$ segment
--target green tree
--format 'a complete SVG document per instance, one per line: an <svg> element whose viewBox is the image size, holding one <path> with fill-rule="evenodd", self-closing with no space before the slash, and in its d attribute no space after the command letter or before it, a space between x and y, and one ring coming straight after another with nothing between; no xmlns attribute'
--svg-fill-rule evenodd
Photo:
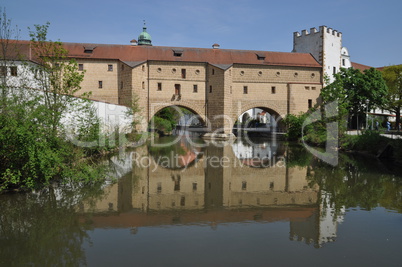
<svg viewBox="0 0 402 267"><path fill-rule="evenodd" d="M74 103L75 99L69 96L75 95L81 88L80 85L84 77L84 72L78 71L78 65L74 59L68 59L68 52L63 46L62 42L53 42L47 40L47 33L50 23L43 25L35 25L35 31L30 31L31 43L33 53L39 63L34 71L39 87L44 93L44 104L49 111L48 124L51 127L53 135L57 135L60 127L60 121L64 115Z"/></svg>
<svg viewBox="0 0 402 267"><path fill-rule="evenodd" d="M387 102L387 86L380 72L373 68L361 72L360 70L352 68L345 69L341 68L340 72L334 75L335 81L322 89L321 94L324 105L334 101L338 101L338 111L339 121L344 120L347 114L351 115L352 114L357 118L358 116L363 114L368 110L378 107L383 107Z"/></svg>
<svg viewBox="0 0 402 267"><path fill-rule="evenodd" d="M396 125L399 132L400 128L400 121L402 102L402 65L395 65L386 67L382 70L382 74L385 81L388 87L388 92L387 99L389 99L388 105L386 107L387 110L396 114Z"/></svg>
<svg viewBox="0 0 402 267"><path fill-rule="evenodd" d="M19 30L17 26L13 27L11 20L7 18L6 10L0 7L0 69L0 77L1 103L1 109L3 110L5 106L5 98L7 97L8 89L8 69L13 63L12 59L18 57L18 51L16 48L16 40L18 40Z"/></svg>

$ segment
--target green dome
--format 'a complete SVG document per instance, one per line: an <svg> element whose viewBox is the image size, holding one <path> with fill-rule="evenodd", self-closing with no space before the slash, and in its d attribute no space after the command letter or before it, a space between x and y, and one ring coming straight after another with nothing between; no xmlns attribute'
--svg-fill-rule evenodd
<svg viewBox="0 0 402 267"><path fill-rule="evenodd" d="M152 42L150 34L147 33L146 30L147 29L145 25L144 24L143 31L139 36L138 39L138 45L147 45L152 46Z"/></svg>

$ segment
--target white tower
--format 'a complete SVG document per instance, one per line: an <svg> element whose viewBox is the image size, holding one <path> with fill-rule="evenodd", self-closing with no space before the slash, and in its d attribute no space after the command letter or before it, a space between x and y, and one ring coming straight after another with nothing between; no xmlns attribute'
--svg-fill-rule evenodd
<svg viewBox="0 0 402 267"><path fill-rule="evenodd" d="M327 76L332 83L333 79L333 74L337 73L341 67L346 67L351 66L347 49L342 47L342 33L327 27L328 26L320 26L318 32L316 28L311 28L309 33L307 30L302 30L301 34L298 32L294 32L293 45L293 52L304 53L311 53L314 57L323 67L323 74Z"/></svg>

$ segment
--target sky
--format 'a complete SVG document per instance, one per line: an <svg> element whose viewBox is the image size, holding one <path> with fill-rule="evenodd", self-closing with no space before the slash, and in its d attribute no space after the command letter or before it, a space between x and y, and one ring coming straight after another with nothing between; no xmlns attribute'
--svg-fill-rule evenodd
<svg viewBox="0 0 402 267"><path fill-rule="evenodd" d="M221 49L232 49L291 52L293 48L293 32L325 25L342 33L342 45L348 48L352 62L378 67L398 64L402 64L402 53L401 49L402 39L402 0L304 0L197 0L115 0L111 1L95 0L0 0L0 7L6 10L7 18L20 29L19 40L30 40L28 27L33 29L35 24L42 25L50 21L48 39L54 41L105 44L130 44L130 40L138 38L145 21L154 46L188 47L211 48L214 43L218 43Z"/></svg>

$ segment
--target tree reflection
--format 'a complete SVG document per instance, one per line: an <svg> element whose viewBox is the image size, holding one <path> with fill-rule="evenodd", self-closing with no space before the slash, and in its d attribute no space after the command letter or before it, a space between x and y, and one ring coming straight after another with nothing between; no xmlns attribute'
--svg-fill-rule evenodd
<svg viewBox="0 0 402 267"><path fill-rule="evenodd" d="M401 212L402 202L402 179L388 171L384 165L376 159L366 158L363 159L352 155L340 154L339 165L335 167L330 166L317 159L313 160L308 174L310 182L318 184L327 197L325 201L329 201L329 205L339 212L342 208L359 207L365 209L370 210L376 207L380 204L385 208L394 209Z"/></svg>
<svg viewBox="0 0 402 267"><path fill-rule="evenodd" d="M0 195L0 266L77 266L86 264L85 253L82 248L83 241L88 238L86 231L90 225L78 221L77 206L81 200L89 196L95 197L101 194L100 185L93 185L90 187L82 187L82 185L69 185L69 187L56 189L50 188L36 193L22 194Z"/></svg>

